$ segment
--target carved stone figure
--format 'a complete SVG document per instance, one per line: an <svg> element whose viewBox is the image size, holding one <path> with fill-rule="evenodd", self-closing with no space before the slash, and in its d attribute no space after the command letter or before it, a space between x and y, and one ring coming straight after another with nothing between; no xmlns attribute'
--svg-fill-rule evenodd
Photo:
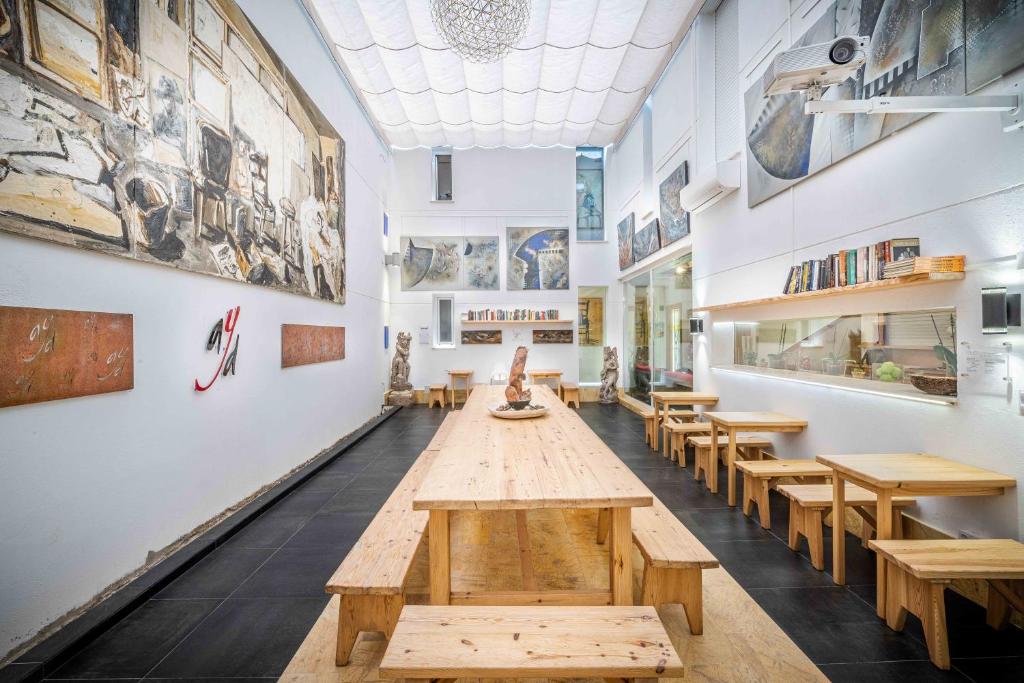
<svg viewBox="0 0 1024 683"><path fill-rule="evenodd" d="M509 375L509 383L505 391L506 398L510 403L516 401L527 401L531 399L531 393L529 389L523 389L523 381L525 378L525 370L528 351L527 347L523 346L519 346L516 350Z"/></svg>
<svg viewBox="0 0 1024 683"><path fill-rule="evenodd" d="M412 386L408 379L410 372L409 356L411 340L411 334L407 332L398 332L395 351L391 366L390 385L388 400L388 405L413 405L413 393Z"/></svg>
<svg viewBox="0 0 1024 683"><path fill-rule="evenodd" d="M601 403L618 403L617 384L619 373L619 365L616 347L605 346L604 349L604 359L603 368L601 374L601 383L599 398Z"/></svg>

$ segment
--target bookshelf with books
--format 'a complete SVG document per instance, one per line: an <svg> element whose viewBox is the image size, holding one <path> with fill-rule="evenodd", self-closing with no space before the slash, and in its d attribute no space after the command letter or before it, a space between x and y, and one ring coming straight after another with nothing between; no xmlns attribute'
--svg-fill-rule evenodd
<svg viewBox="0 0 1024 683"><path fill-rule="evenodd" d="M462 315L461 323L466 325L521 324L552 323L572 323L572 319L564 319L559 317L559 311L555 309L534 310L530 309L487 309L470 310Z"/></svg>

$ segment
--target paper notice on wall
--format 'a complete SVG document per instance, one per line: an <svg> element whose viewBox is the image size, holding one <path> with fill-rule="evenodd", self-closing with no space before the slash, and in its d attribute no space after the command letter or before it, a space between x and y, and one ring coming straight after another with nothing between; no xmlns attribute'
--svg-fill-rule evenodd
<svg viewBox="0 0 1024 683"><path fill-rule="evenodd" d="M972 390L981 393L1003 396L1007 394L1008 386L1011 381L1009 362L1011 347L1008 343L997 346L989 346L963 341L961 345L961 357L960 376L962 384L968 385Z"/></svg>
<svg viewBox="0 0 1024 683"><path fill-rule="evenodd" d="M421 326L419 329L419 343L422 345L427 345L431 344L431 338L430 331L429 327Z"/></svg>

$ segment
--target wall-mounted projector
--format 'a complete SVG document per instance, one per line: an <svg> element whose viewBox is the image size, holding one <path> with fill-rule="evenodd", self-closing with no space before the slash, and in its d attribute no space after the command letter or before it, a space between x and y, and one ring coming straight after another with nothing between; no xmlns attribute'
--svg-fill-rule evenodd
<svg viewBox="0 0 1024 683"><path fill-rule="evenodd" d="M870 40L869 36L854 36L844 35L827 42L791 49L780 53L773 58L762 78L763 94L769 96L802 91L811 91L811 99L819 99L824 87L840 84L853 77L866 61L866 48Z"/></svg>
<svg viewBox="0 0 1024 683"><path fill-rule="evenodd" d="M739 187L741 171L739 158L733 158L728 160L717 162L713 168L705 172L697 174L679 193L680 206L685 210L692 213L697 213L711 206L729 194L733 192Z"/></svg>

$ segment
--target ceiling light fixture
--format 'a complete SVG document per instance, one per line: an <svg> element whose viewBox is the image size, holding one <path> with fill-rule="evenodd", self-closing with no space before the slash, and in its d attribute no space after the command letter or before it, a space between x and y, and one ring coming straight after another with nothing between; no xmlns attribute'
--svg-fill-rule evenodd
<svg viewBox="0 0 1024 683"><path fill-rule="evenodd" d="M432 21L442 40L466 61L483 64L499 61L519 43L526 34L530 18L530 0L430 0Z"/></svg>

